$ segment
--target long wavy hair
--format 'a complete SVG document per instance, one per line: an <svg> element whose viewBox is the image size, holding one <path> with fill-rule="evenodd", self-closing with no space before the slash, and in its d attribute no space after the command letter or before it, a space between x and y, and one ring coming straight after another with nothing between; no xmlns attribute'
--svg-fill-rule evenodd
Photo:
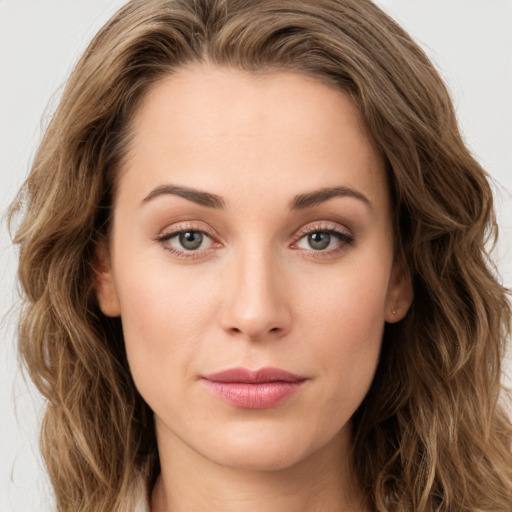
<svg viewBox="0 0 512 512"><path fill-rule="evenodd" d="M512 508L512 427L500 398L501 365L510 328L511 308L486 250L495 238L496 228L489 178L464 145L447 89L424 53L398 25L369 0L135 0L122 7L94 38L72 73L34 159L32 170L11 208L11 223L18 219L15 238L20 250L19 276L25 299L19 327L19 350L29 374L47 401L41 434L42 451L52 483L58 512L125 512L133 506L138 481L150 488L160 470L152 414L134 386L127 364L120 320L105 317L99 310L92 282L96 242L108 236L117 167L129 144L131 122L143 95L159 80L187 64L204 62L253 72L291 70L314 77L350 95L363 114L371 137L386 163L394 213L397 257L405 264L413 280L414 300L408 315L399 323L386 326L380 362L370 391L353 417L353 470L373 510L384 512L449 512L478 511L509 512Z"/></svg>

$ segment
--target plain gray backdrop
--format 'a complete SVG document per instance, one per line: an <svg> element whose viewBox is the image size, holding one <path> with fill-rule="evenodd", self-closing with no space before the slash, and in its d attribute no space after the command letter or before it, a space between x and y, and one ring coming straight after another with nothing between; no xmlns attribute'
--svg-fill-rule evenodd
<svg viewBox="0 0 512 512"><path fill-rule="evenodd" d="M451 90L465 139L471 150L496 181L497 207L502 237L494 255L505 286L512 287L512 29L512 0L378 0L379 4L409 31L433 60ZM114 0L0 0L0 209L2 215L29 170L30 163L47 121L58 101L60 91L72 67L92 36L124 1ZM52 502L50 489L38 454L38 425L42 404L35 391L22 378L15 355L16 254L3 221L0 233L0 512L30 512L50 510Z"/></svg>

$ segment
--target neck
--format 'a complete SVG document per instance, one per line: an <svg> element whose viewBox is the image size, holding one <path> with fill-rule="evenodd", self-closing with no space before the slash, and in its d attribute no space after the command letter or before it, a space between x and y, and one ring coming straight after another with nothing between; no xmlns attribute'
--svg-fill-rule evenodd
<svg viewBox="0 0 512 512"><path fill-rule="evenodd" d="M225 467L205 458L184 445L172 444L172 452L166 450L166 444L159 443L161 466L162 471L153 490L151 501L151 512L186 512L207 510L211 512L260 512L267 509L276 512L361 512L368 510L363 506L362 495L350 474L346 445L340 435L311 455L290 467L276 470L260 470Z"/></svg>

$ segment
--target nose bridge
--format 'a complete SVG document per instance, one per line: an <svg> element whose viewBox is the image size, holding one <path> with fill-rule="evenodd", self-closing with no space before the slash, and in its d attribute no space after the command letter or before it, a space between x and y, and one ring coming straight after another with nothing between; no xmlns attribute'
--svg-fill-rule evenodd
<svg viewBox="0 0 512 512"><path fill-rule="evenodd" d="M277 254L275 254L261 242L251 244L239 249L234 259L230 273L230 285L226 291L228 295L225 305L222 322L225 330L233 334L240 334L252 340L263 339L269 335L280 336L287 332L290 326L290 315L285 297L285 284L282 278L281 265Z"/></svg>

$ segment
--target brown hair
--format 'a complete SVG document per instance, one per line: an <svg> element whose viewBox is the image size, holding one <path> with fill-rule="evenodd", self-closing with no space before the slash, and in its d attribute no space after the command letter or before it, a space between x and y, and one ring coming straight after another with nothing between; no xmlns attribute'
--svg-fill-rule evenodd
<svg viewBox="0 0 512 512"><path fill-rule="evenodd" d="M142 478L151 483L159 469L151 411L136 391L127 365L119 319L106 318L99 310L90 277L95 244L108 233L115 174L128 142L130 122L142 97L155 82L188 63L209 61L215 65L254 71L294 70L315 77L349 93L360 107L373 140L387 164L395 217L397 253L412 275L415 297L410 311L401 323L386 326L381 359L372 387L354 417L353 467L374 511L510 511L512 507L512 425L499 402L501 366L511 315L505 291L496 278L485 247L496 233L492 196L486 174L471 156L461 139L449 95L429 60L405 32L369 0L133 0L120 10L93 40L70 77L60 103L37 152L31 172L11 210L11 217L22 210L23 216L14 241L20 246L19 278L26 298L19 328L19 348L29 374L48 402L42 428L42 449L60 512L100 511L125 512L133 505L135 483Z"/></svg>

